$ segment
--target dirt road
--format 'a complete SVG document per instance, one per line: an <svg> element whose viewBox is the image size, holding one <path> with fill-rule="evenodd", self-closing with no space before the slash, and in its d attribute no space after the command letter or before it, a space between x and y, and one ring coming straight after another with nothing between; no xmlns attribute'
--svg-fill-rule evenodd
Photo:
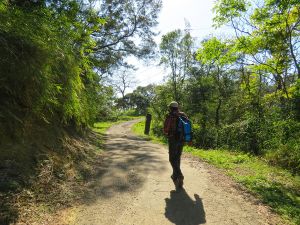
<svg viewBox="0 0 300 225"><path fill-rule="evenodd" d="M182 160L182 170L185 176L184 189L176 192L170 178L171 170L168 160L167 147L146 141L133 135L129 130L135 121L131 121L117 125L109 129L104 160L107 166L103 170L102 178L94 184L98 187L95 195L87 197L87 202L76 210L74 224L79 225L113 225L117 224L156 225L172 224L183 225L212 224L224 225L245 224L249 225L270 224L275 224L274 216L270 214L267 208L257 203L235 188L233 182L225 176L220 175L217 170L191 157L184 156Z"/></svg>

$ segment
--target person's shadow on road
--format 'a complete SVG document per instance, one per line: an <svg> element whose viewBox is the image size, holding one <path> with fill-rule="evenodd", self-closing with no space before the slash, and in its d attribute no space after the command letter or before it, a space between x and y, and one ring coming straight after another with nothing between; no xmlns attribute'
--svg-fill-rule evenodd
<svg viewBox="0 0 300 225"><path fill-rule="evenodd" d="M170 198L165 199L166 203L165 214L166 218L171 222L177 225L195 225L202 224L206 223L205 214L205 213L202 201L199 196L200 195L194 194L195 200L191 199L190 197L184 189L183 189L179 191L171 191L170 194Z"/></svg>

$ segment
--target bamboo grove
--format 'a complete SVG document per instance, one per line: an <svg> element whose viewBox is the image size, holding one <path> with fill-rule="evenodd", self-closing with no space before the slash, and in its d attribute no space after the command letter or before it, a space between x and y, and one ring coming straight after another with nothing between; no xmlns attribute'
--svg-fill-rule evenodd
<svg viewBox="0 0 300 225"><path fill-rule="evenodd" d="M113 94L112 88L104 84L103 77L112 75L112 71L128 65L124 59L128 56L134 56L142 59L152 57L155 44L152 38L155 34L152 28L157 25L157 15L161 7L161 2L157 0L130 0L126 1L114 0L93 1L77 0L5 0L0 2L0 116L1 138L7 137L13 140L31 132L36 125L50 124L54 126L65 127L84 128L94 123L96 118L109 113L111 101Z"/></svg>

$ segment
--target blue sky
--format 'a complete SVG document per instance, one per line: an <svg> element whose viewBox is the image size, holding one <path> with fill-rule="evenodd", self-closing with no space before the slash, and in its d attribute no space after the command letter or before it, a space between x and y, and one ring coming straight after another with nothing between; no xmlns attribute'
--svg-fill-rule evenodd
<svg viewBox="0 0 300 225"><path fill-rule="evenodd" d="M224 28L218 31L217 31L212 27L213 13L212 11L213 7L214 1L210 0L163 0L163 7L159 17L159 24L156 30L160 32L160 35L155 38L158 45L162 35L173 30L178 29L185 29L185 19L189 22L191 26L191 31L192 36L198 39L199 41L211 34L218 36L227 31ZM167 73L163 68L156 66L159 62L151 62L152 65L146 66L136 61L136 65L139 69L135 72L135 76L137 80L137 85L144 86L151 83L158 83L162 82Z"/></svg>

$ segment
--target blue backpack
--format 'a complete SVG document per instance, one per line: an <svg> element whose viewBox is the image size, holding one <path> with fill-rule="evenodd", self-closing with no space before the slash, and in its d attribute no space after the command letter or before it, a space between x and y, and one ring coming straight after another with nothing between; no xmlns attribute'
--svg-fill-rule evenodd
<svg viewBox="0 0 300 225"><path fill-rule="evenodd" d="M188 118L181 116L179 116L177 127L178 132L179 134L180 140L183 140L185 142L191 142L192 140L192 126L191 122Z"/></svg>

